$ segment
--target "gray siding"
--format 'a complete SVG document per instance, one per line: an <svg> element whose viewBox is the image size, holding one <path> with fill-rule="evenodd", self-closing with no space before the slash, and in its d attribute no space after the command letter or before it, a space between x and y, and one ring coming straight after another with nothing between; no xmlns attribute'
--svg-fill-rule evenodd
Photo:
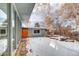
<svg viewBox="0 0 79 59"><path fill-rule="evenodd" d="M37 28L29 28L29 37L44 37L46 32L45 29L39 29L40 31L40 33L34 33L34 30Z"/></svg>

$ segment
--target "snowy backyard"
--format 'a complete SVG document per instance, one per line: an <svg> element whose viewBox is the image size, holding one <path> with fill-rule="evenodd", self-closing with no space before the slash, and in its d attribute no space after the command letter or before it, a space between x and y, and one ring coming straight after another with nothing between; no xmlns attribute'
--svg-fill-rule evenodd
<svg viewBox="0 0 79 59"><path fill-rule="evenodd" d="M1 55L6 51L7 47L7 39L2 39L4 40L0 40L0 55Z"/></svg>
<svg viewBox="0 0 79 59"><path fill-rule="evenodd" d="M53 39L51 39L47 37L31 37L33 38L28 38L28 42L26 44L28 45L26 47L28 50L29 51L27 55L30 56L79 56L79 42L65 42Z"/></svg>

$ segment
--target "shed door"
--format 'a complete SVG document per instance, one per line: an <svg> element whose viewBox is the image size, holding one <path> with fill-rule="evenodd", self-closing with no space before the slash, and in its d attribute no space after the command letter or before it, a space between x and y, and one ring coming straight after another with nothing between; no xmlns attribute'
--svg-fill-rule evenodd
<svg viewBox="0 0 79 59"><path fill-rule="evenodd" d="M27 38L28 36L28 28L22 28L22 38Z"/></svg>

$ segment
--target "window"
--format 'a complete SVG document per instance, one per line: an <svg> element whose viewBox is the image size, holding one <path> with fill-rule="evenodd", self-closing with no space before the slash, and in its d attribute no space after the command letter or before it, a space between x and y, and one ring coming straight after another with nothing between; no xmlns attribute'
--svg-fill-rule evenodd
<svg viewBox="0 0 79 59"><path fill-rule="evenodd" d="M0 36L6 36L7 34L7 28L6 27L2 28L4 27L0 28Z"/></svg>
<svg viewBox="0 0 79 59"><path fill-rule="evenodd" d="M1 30L1 34L5 34L6 32L6 30L5 29L1 29L0 32Z"/></svg>
<svg viewBox="0 0 79 59"><path fill-rule="evenodd" d="M34 30L34 33L40 33L40 30Z"/></svg>

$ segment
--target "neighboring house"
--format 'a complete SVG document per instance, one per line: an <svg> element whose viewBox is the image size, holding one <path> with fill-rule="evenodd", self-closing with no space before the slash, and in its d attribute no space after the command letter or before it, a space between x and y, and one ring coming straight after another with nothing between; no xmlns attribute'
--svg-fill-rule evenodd
<svg viewBox="0 0 79 59"><path fill-rule="evenodd" d="M34 27L36 28L29 28L29 31L28 36L31 37L43 37L47 35L46 32L47 34L47 29L45 28L40 28Z"/></svg>
<svg viewBox="0 0 79 59"><path fill-rule="evenodd" d="M29 27L29 31L28 36L31 37L43 37L47 35L47 33L46 35L47 31L46 27L42 27L40 23L36 22L34 26L35 27Z"/></svg>
<svg viewBox="0 0 79 59"><path fill-rule="evenodd" d="M8 35L7 37L8 33L7 31L8 27L7 29L7 23L4 23L0 24L0 57L6 50L8 45L7 42L8 44L7 38L8 40Z"/></svg>
<svg viewBox="0 0 79 59"><path fill-rule="evenodd" d="M7 28L7 23L2 23L4 24L0 25L0 39L5 38L7 38L7 33L8 35Z"/></svg>

